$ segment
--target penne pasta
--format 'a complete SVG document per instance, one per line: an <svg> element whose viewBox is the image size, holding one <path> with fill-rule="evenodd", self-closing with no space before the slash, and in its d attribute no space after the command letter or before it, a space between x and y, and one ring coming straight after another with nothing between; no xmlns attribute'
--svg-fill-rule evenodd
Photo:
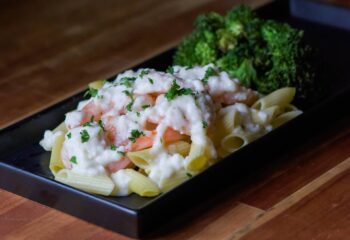
<svg viewBox="0 0 350 240"><path fill-rule="evenodd" d="M226 151L230 153L231 153L246 145L254 140L260 136L258 134L248 133L250 134L245 133L241 132L243 133L232 133L223 138L221 142L221 147Z"/></svg>
<svg viewBox="0 0 350 240"><path fill-rule="evenodd" d="M185 181L189 179L190 176L184 173L178 173L176 175L166 179L162 182L161 189L162 192L165 192L170 190L179 185Z"/></svg>
<svg viewBox="0 0 350 240"><path fill-rule="evenodd" d="M64 122L63 122L57 126L52 132L55 133L60 131L64 134L67 133L68 130Z"/></svg>
<svg viewBox="0 0 350 240"><path fill-rule="evenodd" d="M61 169L55 176L55 180L74 187L87 192L107 196L115 194L117 191L116 187L112 179L105 175L94 176L90 176L82 175L75 173L68 169Z"/></svg>
<svg viewBox="0 0 350 240"><path fill-rule="evenodd" d="M279 116L272 121L271 123L274 128L276 128L284 124L289 121L298 116L303 112L299 110L294 110L296 111L292 111L284 113Z"/></svg>
<svg viewBox="0 0 350 240"><path fill-rule="evenodd" d="M157 195L160 194L160 190L157 186L151 179L144 175L132 169L125 169L124 171L127 173L130 178L129 187L131 191L143 197L152 197Z"/></svg>
<svg viewBox="0 0 350 240"><path fill-rule="evenodd" d="M210 157L209 158L208 147L205 145L192 144L188 158L187 157L186 169L192 172L195 172L203 170L207 165Z"/></svg>
<svg viewBox="0 0 350 240"><path fill-rule="evenodd" d="M127 153L127 157L137 166L144 169L147 169L149 165L149 163L154 157L154 156L150 151L150 149L145 149L139 151L129 152Z"/></svg>
<svg viewBox="0 0 350 240"><path fill-rule="evenodd" d="M168 145L167 148L170 154L174 154L177 153L185 157L189 154L191 146L192 145L187 142L183 141L179 141Z"/></svg>
<svg viewBox="0 0 350 240"><path fill-rule="evenodd" d="M253 109L252 114L252 119L254 123L262 125L266 125L268 124L275 118L280 114L282 113L282 108L276 105L277 106L272 106L262 110L257 110Z"/></svg>
<svg viewBox="0 0 350 240"><path fill-rule="evenodd" d="M281 107L282 108L286 107L287 105L291 103L295 95L296 91L296 89L291 87L286 87L277 90L262 98L257 101L253 104L252 108L259 110L261 110L277 105Z"/></svg>
<svg viewBox="0 0 350 240"><path fill-rule="evenodd" d="M54 175L62 169L65 168L61 158L61 152L63 144L65 137L63 134L60 134L56 139L52 147L52 152L51 154L49 167L52 172Z"/></svg>

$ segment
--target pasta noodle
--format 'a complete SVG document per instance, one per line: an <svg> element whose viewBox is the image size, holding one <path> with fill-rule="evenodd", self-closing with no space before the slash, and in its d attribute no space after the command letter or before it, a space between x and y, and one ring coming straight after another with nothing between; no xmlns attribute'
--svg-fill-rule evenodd
<svg viewBox="0 0 350 240"><path fill-rule="evenodd" d="M51 154L49 167L53 174L57 174L61 169L65 168L61 158L61 152L64 139L64 135L62 134L58 136L55 141L52 148L52 152Z"/></svg>
<svg viewBox="0 0 350 240"><path fill-rule="evenodd" d="M271 123L274 128L276 128L280 126L289 121L298 116L302 113L300 110L294 110L296 111L292 111L284 113L279 116L272 121L272 123Z"/></svg>
<svg viewBox="0 0 350 240"><path fill-rule="evenodd" d="M131 191L138 194L138 195L146 197L152 197L158 195L160 192L160 190L155 183L150 180L149 178L138 172L132 169L125 169L125 171L131 179L129 185Z"/></svg>
<svg viewBox="0 0 350 240"><path fill-rule="evenodd" d="M260 110L268 108L272 106L277 105L283 108L289 104L290 104L294 97L296 92L295 88L287 87L285 87L277 90L262 98L255 102L252 107L258 110Z"/></svg>
<svg viewBox="0 0 350 240"><path fill-rule="evenodd" d="M154 156L150 151L150 149L145 149L139 151L129 152L127 153L127 157L137 166L141 168L147 169L149 165L149 163L154 157Z"/></svg>
<svg viewBox="0 0 350 240"><path fill-rule="evenodd" d="M209 155L207 146L205 145L192 144L191 147L190 152L188 157L187 162L186 168L190 171L191 171L195 172L203 170L207 165L210 157Z"/></svg>
<svg viewBox="0 0 350 240"><path fill-rule="evenodd" d="M75 173L68 169L61 169L55 176L55 180L77 188L90 193L102 195L106 196L113 195L118 191L112 179L107 176L103 175L97 176L88 176L82 175Z"/></svg>
<svg viewBox="0 0 350 240"><path fill-rule="evenodd" d="M167 148L170 154L174 154L177 153L185 157L189 154L191 146L192 145L187 142L183 141L179 141L168 145Z"/></svg>

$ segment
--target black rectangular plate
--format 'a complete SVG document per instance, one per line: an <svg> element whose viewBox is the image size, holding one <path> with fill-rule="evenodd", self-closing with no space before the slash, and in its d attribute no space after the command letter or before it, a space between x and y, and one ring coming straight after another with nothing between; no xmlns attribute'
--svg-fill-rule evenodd
<svg viewBox="0 0 350 240"><path fill-rule="evenodd" d="M212 167L171 191L154 198L143 198L136 195L125 197L104 197L86 193L54 181L53 177L48 168L50 153L43 150L38 144L43 135L44 130L53 128L62 121L65 113L75 108L77 104L83 97L82 93L75 95L50 108L5 129L0 132L0 187L7 190L99 225L132 237L142 237L178 217L183 216L185 212L191 210L201 202L209 201L212 197L238 182L245 175L262 165L268 163L273 158L287 152L290 147L301 143L312 136L320 129L335 120L349 115L350 91L350 74L348 60L350 53L350 36L349 32L297 19L290 15L288 1L277 1L258 10L260 16L288 22L295 27L304 29L307 40L321 51L327 70L332 73L329 96L312 107L305 109L305 113L297 118L227 157ZM146 67L164 70L172 61L172 49L135 67Z"/></svg>

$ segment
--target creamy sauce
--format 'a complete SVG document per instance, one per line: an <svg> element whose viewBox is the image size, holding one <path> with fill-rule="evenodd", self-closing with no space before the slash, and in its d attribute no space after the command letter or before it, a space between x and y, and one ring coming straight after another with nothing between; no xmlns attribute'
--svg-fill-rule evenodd
<svg viewBox="0 0 350 240"><path fill-rule="evenodd" d="M61 131L54 132L49 130L46 130L44 133L44 137L40 142L39 144L47 151L51 151L54 143L59 136L63 134Z"/></svg>

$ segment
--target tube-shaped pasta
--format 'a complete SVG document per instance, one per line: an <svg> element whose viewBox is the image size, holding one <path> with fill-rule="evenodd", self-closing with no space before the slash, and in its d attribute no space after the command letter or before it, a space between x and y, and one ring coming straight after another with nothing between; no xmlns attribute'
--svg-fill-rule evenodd
<svg viewBox="0 0 350 240"><path fill-rule="evenodd" d="M65 139L64 134L60 134L56 139L52 147L52 152L51 154L49 167L52 172L54 175L59 171L65 167L62 161L61 156L61 152L64 140Z"/></svg>
<svg viewBox="0 0 350 240"><path fill-rule="evenodd" d="M176 175L166 179L162 182L161 187L162 192L165 192L172 189L177 186L189 179L189 175L188 177L184 172L176 174Z"/></svg>
<svg viewBox="0 0 350 240"><path fill-rule="evenodd" d="M231 133L234 128L238 125L239 118L239 114L236 109L232 108L228 109L228 107L225 112L221 112L216 119L214 124L212 125L216 126L215 128L211 128L209 133L210 137L216 146L220 145L220 142L222 138Z"/></svg>
<svg viewBox="0 0 350 240"><path fill-rule="evenodd" d="M129 152L127 153L127 157L137 166L144 169L148 168L150 160L151 160L155 157L154 156L150 151L150 147L149 149L140 150L140 151Z"/></svg>
<svg viewBox="0 0 350 240"><path fill-rule="evenodd" d="M105 175L93 176L88 176L82 175L75 173L68 169L61 169L55 176L55 180L74 187L87 192L107 196L111 195L117 191L116 187L112 179Z"/></svg>
<svg viewBox="0 0 350 240"><path fill-rule="evenodd" d="M187 142L183 141L179 141L168 145L167 148L170 154L174 154L177 153L185 157L189 154L191 145Z"/></svg>
<svg viewBox="0 0 350 240"><path fill-rule="evenodd" d="M104 84L104 80L99 80L89 83L89 88L98 89L102 88Z"/></svg>
<svg viewBox="0 0 350 240"><path fill-rule="evenodd" d="M63 134L67 133L68 130L65 124L65 122L63 122L57 126L53 131L53 133L59 132L60 130Z"/></svg>
<svg viewBox="0 0 350 240"><path fill-rule="evenodd" d="M244 146L258 137L258 135L256 134L235 133L234 133L231 133L224 138L222 139L221 144L222 148L228 152L231 153L235 151Z"/></svg>
<svg viewBox="0 0 350 240"><path fill-rule="evenodd" d="M280 114L282 113L282 108L276 105L277 106L272 106L262 110L257 110L253 109L252 114L252 118L254 123L262 125L264 125L268 124L275 118Z"/></svg>
<svg viewBox="0 0 350 240"><path fill-rule="evenodd" d="M277 90L262 98L255 102L252 107L258 110L266 109L267 108L272 106L277 105L283 108L289 104L290 104L294 97L296 92L296 89L292 87L286 87Z"/></svg>
<svg viewBox="0 0 350 240"><path fill-rule="evenodd" d="M225 135L229 134L232 130L233 129L237 126L238 122L238 116L239 118L238 112L234 109L232 109L224 114L221 119L221 124L219 125L221 129L221 132Z"/></svg>
<svg viewBox="0 0 350 240"><path fill-rule="evenodd" d="M303 112L299 110L294 110L296 111L292 111L284 113L279 116L272 121L271 123L274 128L276 128L280 126L289 121L298 116Z"/></svg>
<svg viewBox="0 0 350 240"><path fill-rule="evenodd" d="M151 179L144 175L132 169L125 169L124 171L127 173L130 178L129 187L131 191L143 197L152 197L160 194L161 191L158 187Z"/></svg>
<svg viewBox="0 0 350 240"><path fill-rule="evenodd" d="M289 104L284 108L284 112L287 112L299 110L297 107L291 104Z"/></svg>
<svg viewBox="0 0 350 240"><path fill-rule="evenodd" d="M206 167L210 158L208 148L206 145L201 145L193 143L192 143L189 155L186 160L186 166L187 170L195 172L200 171Z"/></svg>

